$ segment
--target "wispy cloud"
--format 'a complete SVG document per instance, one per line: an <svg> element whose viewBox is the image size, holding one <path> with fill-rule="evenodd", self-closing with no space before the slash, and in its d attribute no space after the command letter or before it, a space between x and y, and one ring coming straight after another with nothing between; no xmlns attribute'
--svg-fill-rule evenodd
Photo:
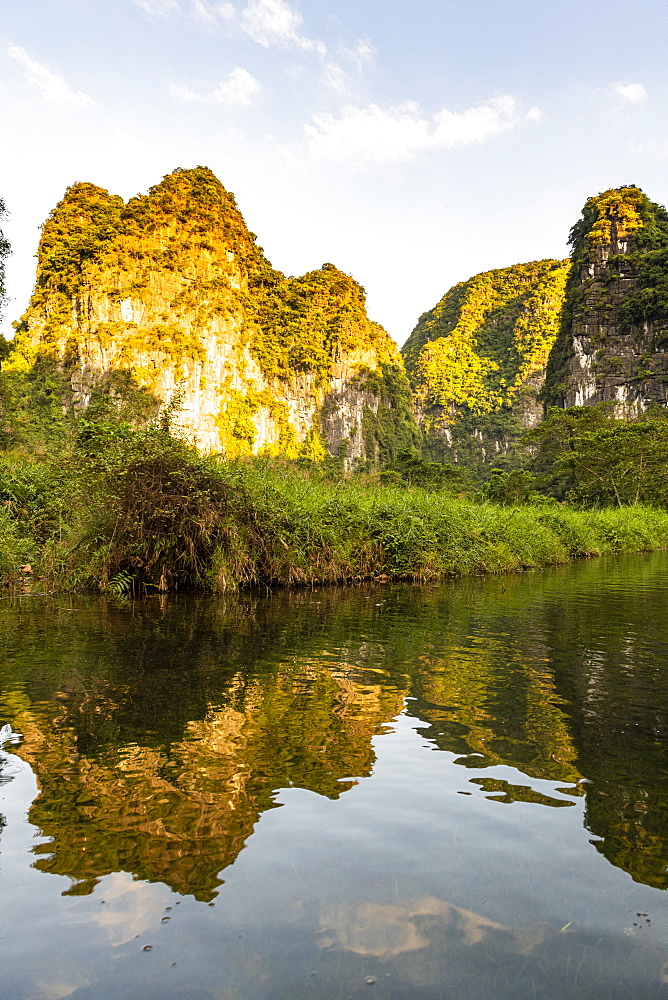
<svg viewBox="0 0 668 1000"><path fill-rule="evenodd" d="M164 17L176 12L179 8L178 0L134 0L135 5L142 10L148 15L152 17Z"/></svg>
<svg viewBox="0 0 668 1000"><path fill-rule="evenodd" d="M9 44L7 48L9 56L23 69L26 79L39 89L44 100L50 103L81 107L92 107L95 103L90 96L81 91L73 90L61 76L31 57L27 51L21 47Z"/></svg>
<svg viewBox="0 0 668 1000"><path fill-rule="evenodd" d="M220 103L232 106L246 106L252 104L254 98L261 89L259 82L245 69L238 67L231 71L225 80L221 81L215 89L205 94L201 94L181 85L172 85L171 90L172 96L183 101L208 101Z"/></svg>
<svg viewBox="0 0 668 1000"><path fill-rule="evenodd" d="M237 11L233 3L228 0L220 0L220 2L211 2L211 0L191 0L190 8L196 19L213 27L219 25L220 22L231 22L237 19Z"/></svg>
<svg viewBox="0 0 668 1000"><path fill-rule="evenodd" d="M350 86L349 75L340 64L332 60L327 60L324 65L323 69L324 71L323 76L324 82L328 87L342 95L349 95L350 91Z"/></svg>
<svg viewBox="0 0 668 1000"><path fill-rule="evenodd" d="M133 0L134 4L147 15L154 18L169 17L178 14L187 16L192 15L197 20L212 25L216 25L220 19L237 17L234 5L228 0L178 0Z"/></svg>
<svg viewBox="0 0 668 1000"><path fill-rule="evenodd" d="M648 99L648 94L644 85L640 82L632 83L626 83L618 82L613 85L613 91L626 102L632 104L645 103Z"/></svg>
<svg viewBox="0 0 668 1000"><path fill-rule="evenodd" d="M262 47L296 48L317 53L324 56L327 51L324 43L303 33L303 19L301 14L285 0L247 0L239 5L226 0L190 0L188 7L197 20L212 26L222 24L232 25ZM153 8L154 13L169 14L177 5L177 0L134 0L140 7Z"/></svg>
<svg viewBox="0 0 668 1000"><path fill-rule="evenodd" d="M300 12L286 0L172 0L132 0L150 17L168 17L177 13L184 17L189 17L212 30L224 27L248 38L265 49L274 48L315 54L319 60L324 84L341 95L350 95L353 90L352 79L355 73L359 75L377 52L368 38L358 38L351 47L341 44L331 51L320 38L309 36L304 30L304 20ZM175 86L171 91L183 100L210 100L212 95L199 95L185 87ZM219 98L229 103L236 103L231 99Z"/></svg>
<svg viewBox="0 0 668 1000"><path fill-rule="evenodd" d="M353 46L341 46L339 50L342 57L351 62L356 66L357 70L361 72L366 65L376 57L377 51L375 47L367 37L358 39Z"/></svg>
<svg viewBox="0 0 668 1000"><path fill-rule="evenodd" d="M359 76L376 55L376 49L367 38L357 39L355 44L351 47L340 45L336 53L336 58L331 58L323 50L324 60L324 81L326 85L341 94L348 94L351 90L351 70Z"/></svg>
<svg viewBox="0 0 668 1000"><path fill-rule="evenodd" d="M377 55L373 44L366 38L357 39L352 46L340 45L331 52L321 39L309 36L304 30L304 20L300 12L286 0L174 0L132 0L147 15L154 17L168 17L176 13L188 17L213 30L225 27L247 37L264 48L274 48L312 53L320 59L324 84L341 94L349 94L351 90L350 72L361 73L366 64ZM182 98L187 92L189 100L206 99L182 87L175 89Z"/></svg>
<svg viewBox="0 0 668 1000"><path fill-rule="evenodd" d="M218 22L215 11L210 8L203 0L193 0L192 7L195 19L211 26L216 26Z"/></svg>
<svg viewBox="0 0 668 1000"><path fill-rule="evenodd" d="M325 50L324 44L301 33L303 18L286 0L250 0L239 14L241 27L254 41L263 46L295 47L307 50L315 50L324 54Z"/></svg>
<svg viewBox="0 0 668 1000"><path fill-rule="evenodd" d="M384 110L374 104L361 108L347 107L339 118L327 113L313 115L313 123L305 126L310 154L313 159L338 161L355 160L374 162L394 162L410 160L421 151L451 149L485 141L502 132L517 128L525 119L536 120L540 114L539 109L533 108L525 115L521 114L515 99L509 96L502 96L461 112L455 112L444 108L431 117L425 116L417 102L407 102Z"/></svg>

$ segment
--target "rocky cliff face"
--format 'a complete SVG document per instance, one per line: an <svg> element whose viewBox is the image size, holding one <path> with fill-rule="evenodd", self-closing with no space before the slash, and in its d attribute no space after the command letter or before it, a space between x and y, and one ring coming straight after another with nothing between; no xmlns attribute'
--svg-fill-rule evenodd
<svg viewBox="0 0 668 1000"><path fill-rule="evenodd" d="M398 351L385 331L366 317L364 289L330 263L300 278L289 278L272 268L248 230L233 198L207 168L174 171L145 195L124 201L87 182L71 186L45 223L39 249L36 287L4 370L29 370L39 364L53 364L67 377L64 405L85 408L94 389L122 372L155 397L159 407L177 401L175 425L201 449L221 452L229 458L250 454L321 457L342 454L348 467L383 457L385 452L410 443L416 431L410 412L409 390Z"/></svg>
<svg viewBox="0 0 668 1000"><path fill-rule="evenodd" d="M490 463L511 452L521 434L541 421L543 408L537 397L543 385L548 354L556 338L569 265L569 261L545 260L482 273L451 288L434 308L423 315L402 350L415 396L418 419L424 431L428 451L435 457L444 457L473 467Z"/></svg>
<svg viewBox="0 0 668 1000"><path fill-rule="evenodd" d="M648 199L638 188L630 186L607 191L588 200L571 234L573 268L568 281L560 332L548 363L545 397L549 404L563 406L590 405L606 401L615 402L617 417L638 415L652 403L668 404L668 212Z"/></svg>

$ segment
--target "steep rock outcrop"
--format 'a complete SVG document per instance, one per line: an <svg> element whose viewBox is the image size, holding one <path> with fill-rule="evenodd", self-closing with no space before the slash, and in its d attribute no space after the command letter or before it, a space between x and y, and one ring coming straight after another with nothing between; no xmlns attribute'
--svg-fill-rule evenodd
<svg viewBox="0 0 668 1000"><path fill-rule="evenodd" d="M227 457L261 453L318 458L341 453L348 467L410 443L417 432L410 411L409 390L398 351L385 331L366 317L364 289L330 263L299 278L289 278L272 268L246 226L234 198L206 167L190 170L176 170L148 192L127 201L89 183L73 184L45 222L39 249L36 286L4 370L28 370L37 363L51 362L67 377L64 405L85 408L95 388L125 371L162 406L178 400L174 424L201 449L221 452ZM379 413L389 415L390 437L365 433L364 418L377 420Z"/></svg>
<svg viewBox="0 0 668 1000"><path fill-rule="evenodd" d="M591 405L606 401L615 402L617 417L634 416L653 403L667 405L668 393L668 213L636 187L628 186L604 192L586 202L580 219L571 231L572 263L559 335L549 359L544 394L547 404L563 406Z"/></svg>
<svg viewBox="0 0 668 1000"><path fill-rule="evenodd" d="M433 309L423 315L402 350L415 395L417 417L425 433L427 450L435 457L446 457L473 467L491 462L511 452L521 434L541 421L542 407L537 398L544 382L546 359L557 335L569 261L546 260L485 272L451 288Z"/></svg>

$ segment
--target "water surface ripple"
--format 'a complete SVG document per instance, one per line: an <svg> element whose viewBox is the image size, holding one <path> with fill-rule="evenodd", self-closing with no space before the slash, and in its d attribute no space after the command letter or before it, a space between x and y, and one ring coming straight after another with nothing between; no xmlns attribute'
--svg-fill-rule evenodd
<svg viewBox="0 0 668 1000"><path fill-rule="evenodd" d="M593 560L528 575L459 581L432 587L394 585L210 598L166 597L137 602L91 598L0 600L0 725L8 723L23 737L0 752L0 777L3 1000L357 1000L653 1000L668 997L668 553Z"/></svg>

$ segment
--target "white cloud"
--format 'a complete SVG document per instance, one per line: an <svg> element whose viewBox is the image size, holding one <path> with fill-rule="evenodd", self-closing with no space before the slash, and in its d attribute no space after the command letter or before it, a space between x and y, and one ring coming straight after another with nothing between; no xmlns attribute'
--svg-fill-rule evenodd
<svg viewBox="0 0 668 1000"><path fill-rule="evenodd" d="M229 0L189 0L188 10L195 20L214 28L222 23L232 25L263 47L297 48L315 52L323 58L327 56L327 48L321 40L309 37L301 32L303 21L302 15L285 0L246 0L240 7ZM177 0L132 0L135 4L151 17L165 17L177 12L185 12L186 6ZM358 61L366 59L366 49L372 50L367 40L361 40L347 54Z"/></svg>
<svg viewBox="0 0 668 1000"><path fill-rule="evenodd" d="M211 98L216 101L227 104L240 105L248 105L252 103L252 99L261 89L259 82L246 70L242 68L235 68L228 76L227 80L221 82L217 88L211 93Z"/></svg>
<svg viewBox="0 0 668 1000"><path fill-rule="evenodd" d="M220 0L220 2L211 2L211 0L191 0L190 6L196 20L213 27L217 26L220 21L227 22L231 22L236 20L238 16L237 11L233 3L228 0Z"/></svg>
<svg viewBox="0 0 668 1000"><path fill-rule="evenodd" d="M337 53L338 58L348 67L352 67L359 75L363 72L365 67L377 54L371 42L367 38L357 40L353 47L339 46ZM324 63L324 81L326 85L341 94L350 93L350 75L340 62L328 58Z"/></svg>
<svg viewBox="0 0 668 1000"><path fill-rule="evenodd" d="M618 82L613 85L613 91L626 102L634 104L642 103L648 100L648 95L645 86L641 83L625 83Z"/></svg>
<svg viewBox="0 0 668 1000"><path fill-rule="evenodd" d="M7 50L9 55L24 71L27 80L39 89L44 100L50 103L82 107L92 107L95 103L92 98L83 92L71 89L62 77L34 59L23 48L9 44Z"/></svg>
<svg viewBox="0 0 668 1000"><path fill-rule="evenodd" d="M204 101L208 99L206 95L200 94L181 84L172 84L170 87L170 93L176 99L188 102L193 101Z"/></svg>
<svg viewBox="0 0 668 1000"><path fill-rule="evenodd" d="M236 106L246 106L252 104L254 96L262 89L259 83L246 69L238 67L231 71L226 79L220 82L218 87L206 94L200 94L182 85L174 84L170 89L173 97L184 101L211 101Z"/></svg>
<svg viewBox="0 0 668 1000"><path fill-rule="evenodd" d="M134 0L135 5L152 17L157 17L168 16L180 8L176 0Z"/></svg>
<svg viewBox="0 0 668 1000"><path fill-rule="evenodd" d="M206 24L213 26L217 25L216 9L212 10L203 0L193 0L193 9L196 19Z"/></svg>
<svg viewBox="0 0 668 1000"><path fill-rule="evenodd" d="M369 39L365 38L358 39L353 47L341 47L340 52L342 56L354 63L360 72L365 65L374 59L377 54L377 51Z"/></svg>
<svg viewBox="0 0 668 1000"><path fill-rule="evenodd" d="M241 27L257 43L266 47L273 45L284 47L295 46L304 49L316 49L324 54L325 48L322 43L302 35L300 31L303 21L301 15L284 0L250 0L241 13L240 18Z"/></svg>
<svg viewBox="0 0 668 1000"><path fill-rule="evenodd" d="M331 61L327 61L324 67L324 81L326 85L341 94L346 94L349 90L349 84L348 75L338 63Z"/></svg>
<svg viewBox="0 0 668 1000"><path fill-rule="evenodd" d="M339 119L328 113L314 114L314 124L305 126L309 141L309 150L312 158L317 160L391 162L411 160L417 152L428 150L451 149L474 143L480 143L501 132L516 128L526 119L536 120L539 109L533 107L523 120L514 97L502 96L461 112L454 112L445 108L430 117L425 117L417 103L408 102L383 110L375 104L363 108L347 107Z"/></svg>

